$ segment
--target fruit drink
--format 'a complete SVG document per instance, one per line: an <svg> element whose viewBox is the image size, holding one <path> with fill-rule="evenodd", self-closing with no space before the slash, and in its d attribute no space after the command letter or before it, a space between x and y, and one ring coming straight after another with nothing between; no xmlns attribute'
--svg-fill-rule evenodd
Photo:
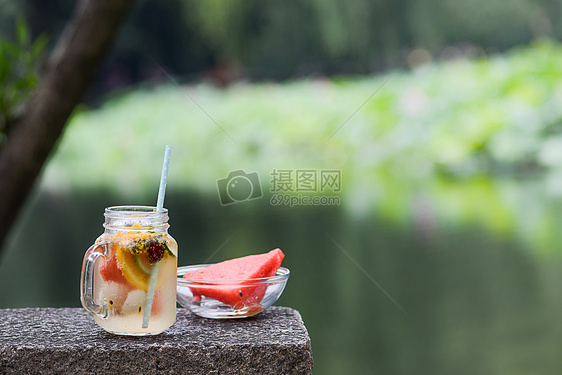
<svg viewBox="0 0 562 375"><path fill-rule="evenodd" d="M176 315L176 291L177 243L167 232L167 213L153 212L151 208L135 208L126 214L122 209L116 215L110 213L109 221L106 209L106 231L96 240L94 245L87 252L83 269L82 301L85 308L94 313L94 320L104 329L115 334L134 335L148 335L162 332L174 323ZM151 277L154 277L153 294L150 287ZM143 318L148 318L148 325L143 328ZM93 284L89 285L88 278L93 278ZM149 307L150 315L145 315ZM118 221L115 216L121 216ZM88 258L94 258L89 263Z"/></svg>

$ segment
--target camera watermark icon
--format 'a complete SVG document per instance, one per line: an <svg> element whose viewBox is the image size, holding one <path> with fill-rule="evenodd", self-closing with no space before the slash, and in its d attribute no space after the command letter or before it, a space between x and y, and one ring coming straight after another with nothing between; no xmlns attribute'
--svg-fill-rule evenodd
<svg viewBox="0 0 562 375"><path fill-rule="evenodd" d="M235 203L259 198L263 196L258 173L254 172L247 173L243 170L239 170L231 171L226 178L217 180L218 193L221 205L227 205Z"/></svg>

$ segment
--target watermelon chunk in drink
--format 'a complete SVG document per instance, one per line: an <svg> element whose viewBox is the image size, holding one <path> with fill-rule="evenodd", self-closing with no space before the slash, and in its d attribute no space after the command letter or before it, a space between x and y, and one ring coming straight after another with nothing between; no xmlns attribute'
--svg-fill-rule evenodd
<svg viewBox="0 0 562 375"><path fill-rule="evenodd" d="M104 262L100 267L100 274L103 280L106 282L112 281L121 284L127 285L129 284L128 280L124 277L122 272L119 268L117 260L115 254L114 254L106 260Z"/></svg>
<svg viewBox="0 0 562 375"><path fill-rule="evenodd" d="M189 285L195 300L199 300L202 296L215 299L236 309L240 309L246 307L258 306L263 298L268 285L267 283L258 283L250 279L271 277L275 275L283 260L284 254L280 249L276 249L264 254L253 255L232 259L211 265L194 272L188 273L183 275L184 278L195 282L198 280L212 280L216 283L224 282L226 285ZM241 280L237 283L231 282L230 280Z"/></svg>

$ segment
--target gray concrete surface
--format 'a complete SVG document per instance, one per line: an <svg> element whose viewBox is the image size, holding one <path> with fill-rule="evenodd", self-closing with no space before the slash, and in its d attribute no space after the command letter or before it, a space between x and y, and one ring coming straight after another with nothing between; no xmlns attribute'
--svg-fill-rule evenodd
<svg viewBox="0 0 562 375"><path fill-rule="evenodd" d="M48 308L0 309L0 374L103 374L107 373L128 374L312 374L313 361L310 338L298 311L290 308L273 306L255 317L235 320L214 320L197 317L187 309L179 308L176 323L168 330L158 336L138 337L117 336L106 332L96 325L91 315L81 308Z"/></svg>

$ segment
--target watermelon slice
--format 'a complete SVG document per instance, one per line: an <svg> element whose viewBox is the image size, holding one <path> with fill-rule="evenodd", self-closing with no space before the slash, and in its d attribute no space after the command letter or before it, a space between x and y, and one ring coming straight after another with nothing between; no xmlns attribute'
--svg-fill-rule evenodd
<svg viewBox="0 0 562 375"><path fill-rule="evenodd" d="M251 279L261 278L274 276L281 264L285 254L280 249L276 249L264 254L252 255L225 261L211 265L194 272L184 274L183 278L194 281L205 280L224 281L228 285L211 285L189 286L194 296L195 301L199 299L203 296L215 299L236 309L240 309L244 307L258 306L263 298L268 285L267 283L255 283L249 287L245 285L252 283ZM229 283L229 280L244 280L237 284Z"/></svg>
<svg viewBox="0 0 562 375"><path fill-rule="evenodd" d="M100 266L99 271L102 278L106 282L112 281L121 284L130 284L127 280L123 275L122 271L119 269L115 255L116 254L112 254L112 256L104 261Z"/></svg>

